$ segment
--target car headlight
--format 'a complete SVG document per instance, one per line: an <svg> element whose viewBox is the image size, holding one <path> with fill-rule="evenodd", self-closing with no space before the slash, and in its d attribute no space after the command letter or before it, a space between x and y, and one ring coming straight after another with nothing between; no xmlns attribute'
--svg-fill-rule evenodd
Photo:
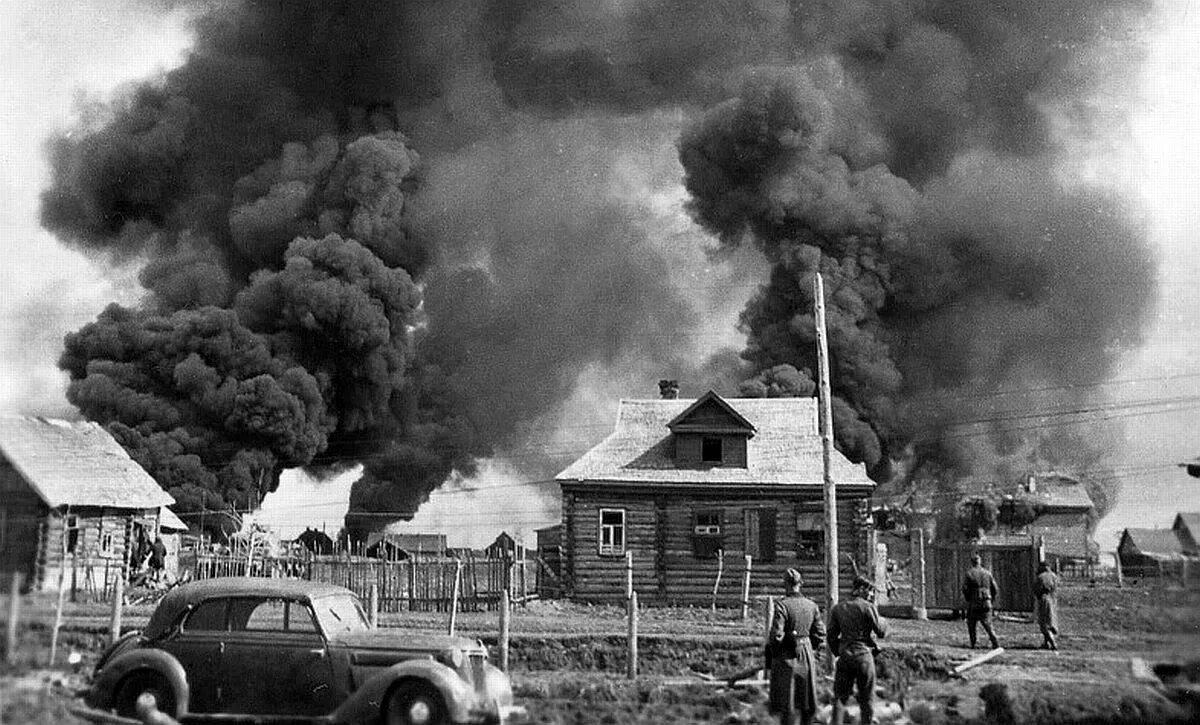
<svg viewBox="0 0 1200 725"><path fill-rule="evenodd" d="M452 647L442 651L438 655L437 660L446 665L454 669L458 669L463 665L464 657L462 650L456 647Z"/></svg>

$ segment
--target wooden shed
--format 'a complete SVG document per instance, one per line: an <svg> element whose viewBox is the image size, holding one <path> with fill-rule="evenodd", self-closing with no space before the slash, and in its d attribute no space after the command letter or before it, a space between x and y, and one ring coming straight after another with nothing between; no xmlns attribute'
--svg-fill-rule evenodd
<svg viewBox="0 0 1200 725"><path fill-rule="evenodd" d="M1117 552L1121 567L1126 576L1142 577L1163 575L1164 566L1183 561L1184 556L1182 545L1174 530L1168 529L1125 528L1118 544Z"/></svg>
<svg viewBox="0 0 1200 725"><path fill-rule="evenodd" d="M724 398L711 391L693 401L673 399L621 400L614 432L555 477L562 490L562 576L570 596L584 601L617 601L625 597L625 556L632 553L635 587L642 602L668 604L709 603L714 597L725 606L739 603L747 556L751 556L751 594L777 593L784 570L795 567L805 575L805 593L824 602L824 543L822 446L817 427L817 402L811 398ZM848 591L855 565L867 572L871 556L867 499L875 486L863 468L835 451L832 472L837 487L841 584Z"/></svg>
<svg viewBox="0 0 1200 725"><path fill-rule="evenodd" d="M1182 551L1186 556L1196 557L1200 555L1200 512L1178 512L1173 522L1172 529L1180 543Z"/></svg>
<svg viewBox="0 0 1200 725"><path fill-rule="evenodd" d="M84 590L108 586L125 572L139 543L152 541L158 533L161 508L175 501L99 424L3 415L0 419L0 577L22 572L30 589L57 589L60 582Z"/></svg>

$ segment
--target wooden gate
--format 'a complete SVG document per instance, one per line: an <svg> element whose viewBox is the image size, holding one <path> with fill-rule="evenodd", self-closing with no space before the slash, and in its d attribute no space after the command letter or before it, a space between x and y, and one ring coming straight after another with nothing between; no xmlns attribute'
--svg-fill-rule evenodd
<svg viewBox="0 0 1200 725"><path fill-rule="evenodd" d="M977 543L973 544L943 543L933 544L926 546L927 607L941 609L963 609L965 605L961 589L964 574L969 568L972 555L978 553L982 559L983 566L991 570L999 590L998 599L992 603L995 610L1013 612L1032 612L1034 599L1032 586L1037 564L1037 550L1032 542L1026 545Z"/></svg>

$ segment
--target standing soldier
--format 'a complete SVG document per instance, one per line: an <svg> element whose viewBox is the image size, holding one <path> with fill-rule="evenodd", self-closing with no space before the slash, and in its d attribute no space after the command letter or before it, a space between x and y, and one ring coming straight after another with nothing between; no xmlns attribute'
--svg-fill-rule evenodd
<svg viewBox="0 0 1200 725"><path fill-rule="evenodd" d="M1056 594L1059 583L1059 579L1057 575L1050 571L1046 561L1041 561L1038 566L1038 572L1033 583L1033 590L1036 598L1035 603L1035 616L1043 636L1042 649L1057 650L1057 609Z"/></svg>
<svg viewBox="0 0 1200 725"><path fill-rule="evenodd" d="M813 653L820 648L825 638L825 627L816 604L801 594L802 577L799 571L789 568L784 575L785 597L775 603L772 623L765 647L766 664L770 677L770 710L779 717L780 725L809 725L816 712L816 659Z"/></svg>
<svg viewBox="0 0 1200 725"><path fill-rule="evenodd" d="M860 576L853 583L852 598L838 603L831 612L828 633L830 650L837 658L833 688L834 698L831 725L842 725L846 704L853 690L857 687L857 699L861 711L859 723L873 722L873 699L876 676L874 657L878 650L874 637L886 637L886 629L873 601L874 588L870 581Z"/></svg>
<svg viewBox="0 0 1200 725"><path fill-rule="evenodd" d="M992 603L998 594L998 588L991 572L982 566L980 555L974 554L971 560L972 565L965 575L962 590L965 600L970 648L974 649L976 645L976 625L981 624L989 637L993 649L1000 647L993 629L991 619Z"/></svg>

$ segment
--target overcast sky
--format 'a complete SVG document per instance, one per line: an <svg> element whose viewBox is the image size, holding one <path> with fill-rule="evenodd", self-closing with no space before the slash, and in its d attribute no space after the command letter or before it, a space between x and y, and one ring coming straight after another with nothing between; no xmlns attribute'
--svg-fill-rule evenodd
<svg viewBox="0 0 1200 725"><path fill-rule="evenodd" d="M0 235L6 248L0 283L0 411L71 416L63 394L66 379L55 367L63 335L93 318L108 301L134 302L138 293L135 268L112 270L64 248L37 224L38 194L48 179L42 144L53 131L69 127L87 101L107 98L123 84L169 68L181 61L191 39L183 12L153 10L148 3L106 0L52 0L36 3L0 0L0 116ZM1178 400L1172 412L1130 416L1127 448L1117 454L1116 466L1125 475L1117 509L1102 523L1096 539L1107 549L1114 548L1116 535L1124 526L1168 526L1175 510L1200 510L1200 480L1186 478L1174 464L1200 455L1200 402L1200 373L1200 256L1193 231L1200 226L1200 12L1189 0L1160 0L1147 33L1128 40L1143 46L1147 57L1141 76L1139 110L1132 120L1135 144L1089 150L1079 164L1100 179L1129 189L1144 208L1147 233L1160 253L1160 300L1146 346L1122 364L1112 396L1124 401ZM297 520L297 499L311 507L313 525L339 526L347 481L322 488L294 482L293 495L266 501L278 520ZM438 496L416 524L436 526L443 509L463 500ZM528 505L550 521L553 517L542 498L531 498ZM501 465L490 469L494 479L512 485ZM512 498L510 487L499 498Z"/></svg>

